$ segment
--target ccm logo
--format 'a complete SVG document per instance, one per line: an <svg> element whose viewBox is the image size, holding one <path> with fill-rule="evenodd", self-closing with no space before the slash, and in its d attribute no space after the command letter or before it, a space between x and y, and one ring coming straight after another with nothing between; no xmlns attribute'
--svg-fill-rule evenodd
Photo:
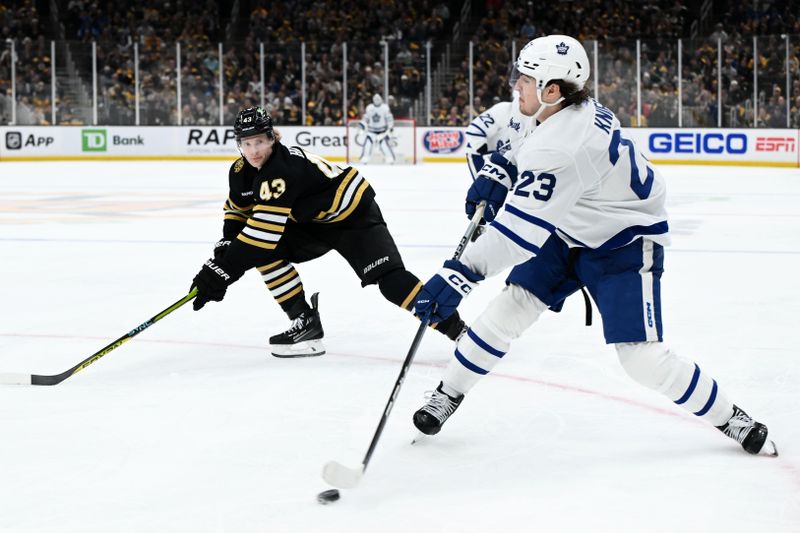
<svg viewBox="0 0 800 533"><path fill-rule="evenodd" d="M448 280L455 289L460 291L466 295L470 293L472 289L470 283L466 281L455 273L449 276Z"/></svg>
<svg viewBox="0 0 800 533"><path fill-rule="evenodd" d="M756 137L756 151L763 152L777 152L781 151L786 152L795 152L795 138L789 137Z"/></svg>

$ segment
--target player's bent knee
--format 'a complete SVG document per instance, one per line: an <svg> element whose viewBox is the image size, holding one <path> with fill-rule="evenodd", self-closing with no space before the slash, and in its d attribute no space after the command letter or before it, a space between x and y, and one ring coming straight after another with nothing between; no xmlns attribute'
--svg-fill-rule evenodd
<svg viewBox="0 0 800 533"><path fill-rule="evenodd" d="M532 325L547 308L545 304L530 292L514 284L507 286L489 305L481 315L478 320L482 325L491 331L498 337L509 341L518 338L526 329Z"/></svg>
<svg viewBox="0 0 800 533"><path fill-rule="evenodd" d="M630 377L642 385L662 393L667 393L675 383L677 378L691 370L692 364L675 355L663 342L640 342L636 343L616 343L615 347L622 367Z"/></svg>

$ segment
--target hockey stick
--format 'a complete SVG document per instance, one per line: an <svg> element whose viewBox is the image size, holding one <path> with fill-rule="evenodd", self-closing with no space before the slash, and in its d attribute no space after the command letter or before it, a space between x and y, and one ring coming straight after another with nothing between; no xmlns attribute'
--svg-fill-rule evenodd
<svg viewBox="0 0 800 533"><path fill-rule="evenodd" d="M323 468L322 478L332 486L344 489L349 489L357 486L364 474L393 407L407 373L412 363L423 336L430 322L429 318L422 320L413 340L378 425L368 449L360 466L356 468L349 468L336 461L329 461ZM468 226L466 231L458 245L453 256L453 260L459 260L476 229L485 209L485 202L480 202Z"/></svg>
<svg viewBox="0 0 800 533"><path fill-rule="evenodd" d="M155 323L193 299L197 294L197 288L193 288L186 296L169 307L144 322L126 334L106 346L100 350L63 373L54 375L46 375L11 373L0 373L0 384L41 385L54 385L58 384L87 367L102 357L134 337Z"/></svg>

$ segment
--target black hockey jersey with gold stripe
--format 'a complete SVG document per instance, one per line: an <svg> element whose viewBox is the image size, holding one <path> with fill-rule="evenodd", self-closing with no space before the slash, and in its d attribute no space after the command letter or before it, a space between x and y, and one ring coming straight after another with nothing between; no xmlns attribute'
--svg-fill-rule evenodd
<svg viewBox="0 0 800 533"><path fill-rule="evenodd" d="M225 205L224 238L231 240L235 238L248 245L265 250L274 249L279 241L289 219L299 222L332 224L347 219L359 206L371 203L375 194L369 183L353 167L342 167L296 147L287 147L276 141L273 147L273 153L260 171L240 157L231 167L229 174L230 193Z"/></svg>

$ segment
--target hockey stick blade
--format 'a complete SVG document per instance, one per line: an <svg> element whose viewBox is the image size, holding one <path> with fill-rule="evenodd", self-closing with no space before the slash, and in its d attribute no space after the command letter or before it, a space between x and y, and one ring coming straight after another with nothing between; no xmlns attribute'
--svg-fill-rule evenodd
<svg viewBox="0 0 800 533"><path fill-rule="evenodd" d="M335 461L331 461L324 465L322 477L328 484L341 489L351 489L356 487L363 476L364 470L363 464L360 468L349 468Z"/></svg>
<svg viewBox="0 0 800 533"><path fill-rule="evenodd" d="M32 385L32 377L30 374L10 373L0 373L0 384L17 385Z"/></svg>

